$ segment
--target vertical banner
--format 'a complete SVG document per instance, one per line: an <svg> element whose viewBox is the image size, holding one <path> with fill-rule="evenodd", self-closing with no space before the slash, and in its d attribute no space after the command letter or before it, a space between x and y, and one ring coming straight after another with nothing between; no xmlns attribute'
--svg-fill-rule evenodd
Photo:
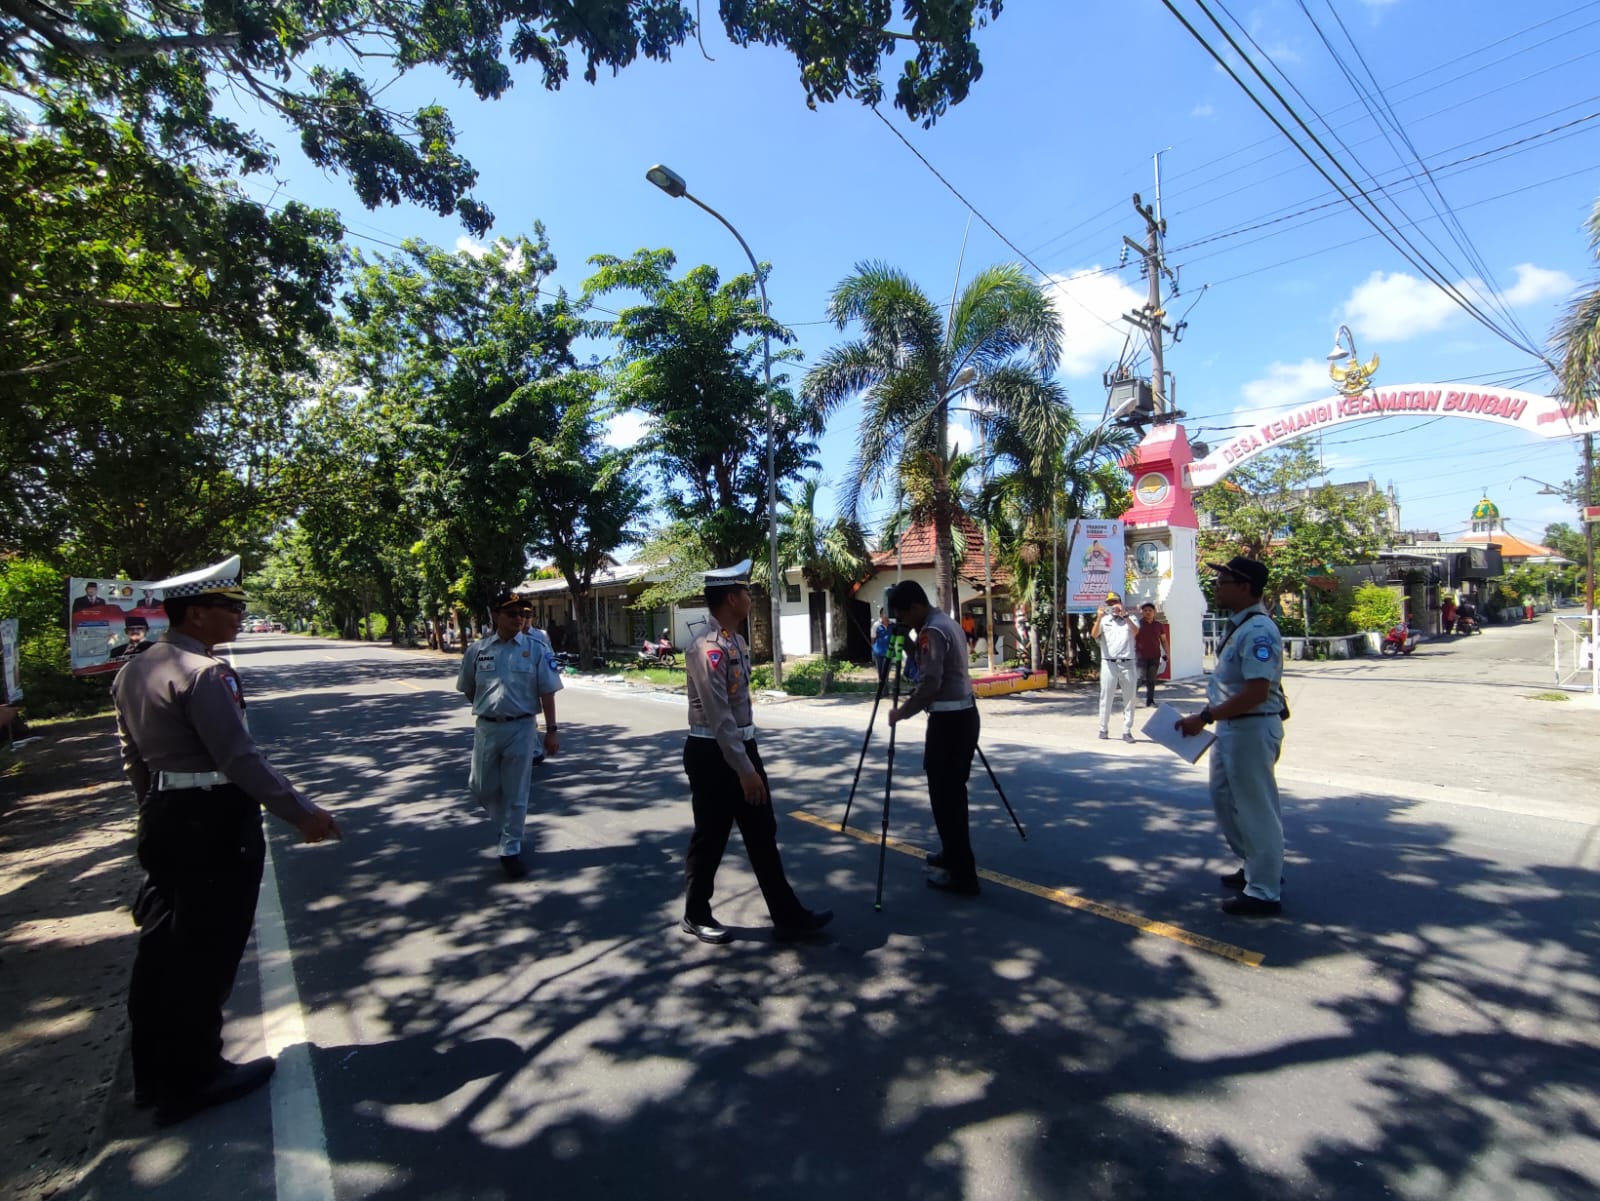
<svg viewBox="0 0 1600 1201"><path fill-rule="evenodd" d="M1092 612L1103 603L1108 592L1124 593L1125 587L1125 547L1123 523L1119 520L1076 519L1073 523L1068 543L1067 586L1064 608L1067 612Z"/></svg>
<svg viewBox="0 0 1600 1201"><path fill-rule="evenodd" d="M0 702L14 704L23 699L23 691L20 684L18 658L19 623L17 619L0 619L0 673Z"/></svg>
<svg viewBox="0 0 1600 1201"><path fill-rule="evenodd" d="M167 629L168 623L159 592L149 582L99 578L71 578L68 582L69 612L68 622L71 671L75 675L99 674L116 671L139 644Z"/></svg>

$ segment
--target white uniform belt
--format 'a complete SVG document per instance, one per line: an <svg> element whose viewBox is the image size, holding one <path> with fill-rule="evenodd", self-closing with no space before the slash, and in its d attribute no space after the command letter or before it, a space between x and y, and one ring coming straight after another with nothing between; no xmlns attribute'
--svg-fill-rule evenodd
<svg viewBox="0 0 1600 1201"><path fill-rule="evenodd" d="M205 789L230 784L229 779L222 772L187 772L161 771L157 774L157 789L161 791L169 791L191 789Z"/></svg>
<svg viewBox="0 0 1600 1201"><path fill-rule="evenodd" d="M972 696L957 700L948 700L934 701L929 704L929 712L948 712L965 710L973 707L975 702Z"/></svg>
<svg viewBox="0 0 1600 1201"><path fill-rule="evenodd" d="M688 730L691 737L714 739L716 737L715 733L710 727L691 725ZM736 728L742 741L750 741L754 739L756 734L756 726L752 724Z"/></svg>

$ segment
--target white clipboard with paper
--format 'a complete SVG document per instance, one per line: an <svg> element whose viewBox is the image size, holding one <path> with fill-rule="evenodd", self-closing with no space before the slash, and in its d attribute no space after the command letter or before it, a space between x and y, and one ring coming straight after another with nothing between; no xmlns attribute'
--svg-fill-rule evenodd
<svg viewBox="0 0 1600 1201"><path fill-rule="evenodd" d="M1162 703L1143 726L1143 733L1154 742L1170 750L1192 764L1197 762L1215 740L1216 735L1209 730L1203 730L1196 735L1186 736L1176 727L1184 715L1170 703Z"/></svg>

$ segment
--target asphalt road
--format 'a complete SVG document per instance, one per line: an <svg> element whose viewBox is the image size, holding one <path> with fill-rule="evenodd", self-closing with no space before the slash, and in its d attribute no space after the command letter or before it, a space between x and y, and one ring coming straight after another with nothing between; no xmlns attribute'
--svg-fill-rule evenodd
<svg viewBox="0 0 1600 1201"><path fill-rule="evenodd" d="M739 937L716 949L676 931L688 813L681 764L682 699L600 683L576 683L559 697L563 753L536 772L523 883L500 879L487 827L464 789L472 730L448 663L420 654L256 635L235 647L257 736L278 764L341 818L344 844L301 849L275 828L273 855L300 1007L284 1004L282 962L262 921L268 1012L249 960L231 1006L233 1053L287 1046L273 1090L157 1135L129 1108L112 1115L114 1141L81 1192L87 1197L416 1199L762 1197L942 1201L1349 1198L1560 1199L1600 1196L1600 903L1600 798L1593 782L1596 706L1547 700L1549 627L1526 626L1422 648L1409 659L1294 665L1283 779L1290 846L1285 918L1249 923L1219 914L1216 874L1230 869L1197 769L1148 744L1097 743L1090 699L1037 694L984 704L984 746L1029 837L1021 841L984 777L975 775L973 828L986 890L973 902L931 893L912 854L888 853L882 913L872 909L888 748L879 722L851 819L865 839L837 832L871 706L858 700L773 703L758 711L788 872L803 900L839 913L824 943L777 947L736 837L718 880L717 914ZM919 720L896 746L891 834L909 850L935 845L921 781Z"/></svg>

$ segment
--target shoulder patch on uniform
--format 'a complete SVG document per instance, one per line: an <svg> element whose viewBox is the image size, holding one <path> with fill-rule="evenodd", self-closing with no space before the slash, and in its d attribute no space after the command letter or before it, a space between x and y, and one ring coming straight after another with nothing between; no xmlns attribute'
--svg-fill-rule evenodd
<svg viewBox="0 0 1600 1201"><path fill-rule="evenodd" d="M1252 653L1257 660L1264 662L1269 661L1273 656L1272 638L1263 635L1255 638L1252 644Z"/></svg>
<svg viewBox="0 0 1600 1201"><path fill-rule="evenodd" d="M723 652L720 648L712 647L707 649L706 654L707 659L711 667L715 669L719 668L722 662L724 656Z"/></svg>
<svg viewBox="0 0 1600 1201"><path fill-rule="evenodd" d="M552 651L545 656L547 665L554 671L559 673L560 665L555 653Z"/></svg>

